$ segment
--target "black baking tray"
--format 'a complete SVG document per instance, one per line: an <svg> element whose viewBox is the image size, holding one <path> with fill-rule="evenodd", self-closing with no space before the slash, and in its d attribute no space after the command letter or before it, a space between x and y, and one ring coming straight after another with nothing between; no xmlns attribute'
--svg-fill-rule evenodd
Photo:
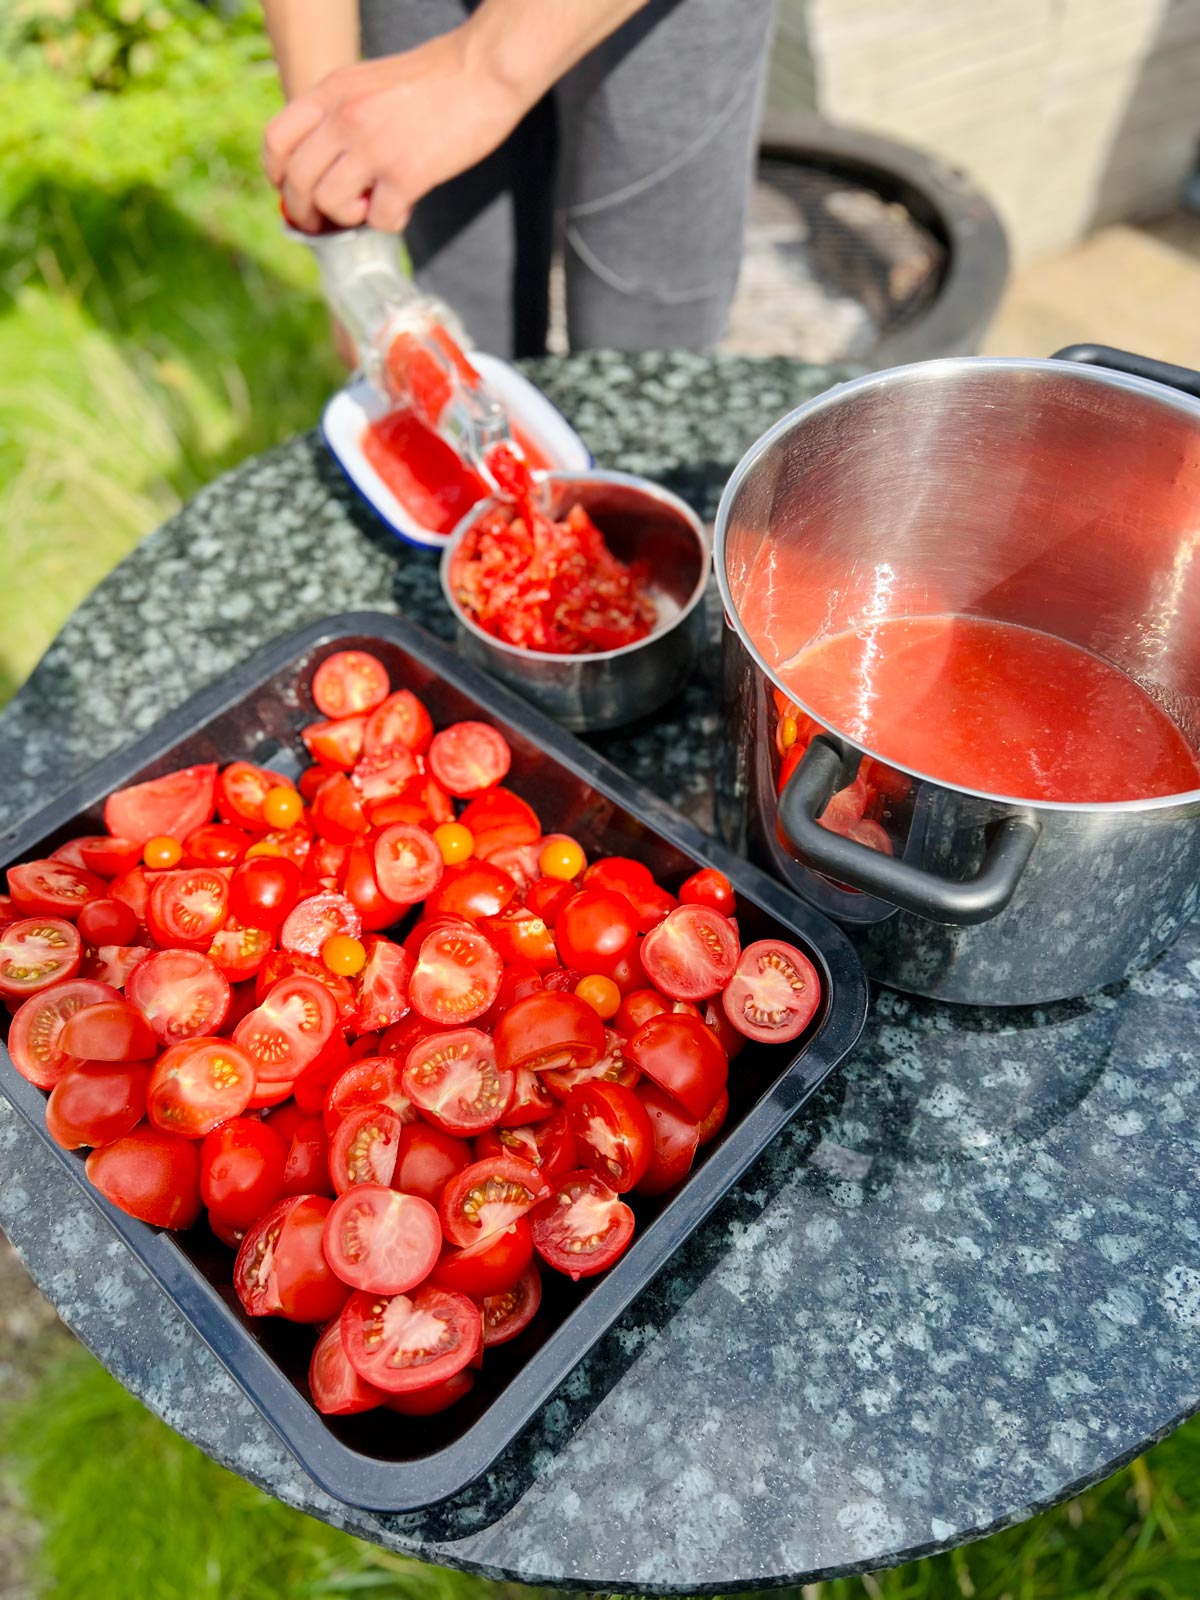
<svg viewBox="0 0 1200 1600"><path fill-rule="evenodd" d="M276 641L161 720L147 735L99 765L19 829L0 836L0 866L43 856L75 833L99 831L103 799L112 789L189 764L244 758L294 776L305 759L297 731L316 715L308 691L315 665L335 649L366 648L386 662L394 686L408 686L425 700L437 725L465 718L489 720L505 731L514 759L507 784L534 804L548 831L570 831L590 855L621 854L641 859L667 887L675 887L701 863L719 867L736 887L742 941L779 934L804 947L822 975L823 1001L806 1034L791 1047L749 1045L730 1068L730 1117L677 1190L649 1200L631 1196L639 1224L633 1243L606 1275L577 1284L548 1271L540 1314L518 1339L490 1351L470 1395L449 1411L413 1424L387 1410L343 1418L323 1418L312 1405L305 1380L314 1331L273 1319L247 1319L231 1287L232 1255L202 1222L184 1235L159 1232L111 1207L86 1181L82 1153L61 1150L45 1133L43 1095L16 1072L6 1050L0 1050L0 1089L183 1313L313 1479L340 1501L376 1511L411 1511L435 1504L467 1486L484 1472L853 1046L865 1019L867 988L857 957L840 930L773 880L735 856L546 717L401 617L351 612L318 622Z"/></svg>

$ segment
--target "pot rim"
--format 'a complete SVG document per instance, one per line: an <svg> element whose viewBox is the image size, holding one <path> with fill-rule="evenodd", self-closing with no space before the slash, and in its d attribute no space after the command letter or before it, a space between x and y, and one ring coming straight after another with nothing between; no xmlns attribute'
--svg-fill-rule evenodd
<svg viewBox="0 0 1200 1600"><path fill-rule="evenodd" d="M776 676L748 636L730 592L725 559L730 510L746 478L769 449L803 423L861 393L901 383L935 381L946 374L965 370L1042 372L1130 392L1183 413L1200 428L1200 401L1162 384L1097 366L1045 358L959 356L909 363L872 372L834 386L793 409L766 431L743 455L722 492L714 525L713 554L716 580L728 625L766 679L839 741L889 769L946 791L995 804L1040 812L1122 816L1175 809L1200 802L1200 787L1167 795L1115 802L1071 802L1021 798L956 784L902 764L851 737L802 700Z"/></svg>

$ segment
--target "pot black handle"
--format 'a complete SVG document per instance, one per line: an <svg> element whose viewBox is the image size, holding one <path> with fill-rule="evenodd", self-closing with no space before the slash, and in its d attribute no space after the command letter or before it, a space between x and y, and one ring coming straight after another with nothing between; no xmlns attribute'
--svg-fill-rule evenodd
<svg viewBox="0 0 1200 1600"><path fill-rule="evenodd" d="M945 879L822 828L818 821L834 792L847 782L841 753L832 742L820 737L813 738L779 800L779 816L784 830L812 867L844 883L930 921L960 925L976 925L995 916L1010 902L1041 831L1034 820L1011 816L1000 823L989 840L983 862L974 877L960 881Z"/></svg>
<svg viewBox="0 0 1200 1600"><path fill-rule="evenodd" d="M1125 374L1142 378L1176 389L1193 397L1200 398L1200 372L1184 367L1104 345L1081 343L1060 349L1051 359L1077 362L1105 367Z"/></svg>

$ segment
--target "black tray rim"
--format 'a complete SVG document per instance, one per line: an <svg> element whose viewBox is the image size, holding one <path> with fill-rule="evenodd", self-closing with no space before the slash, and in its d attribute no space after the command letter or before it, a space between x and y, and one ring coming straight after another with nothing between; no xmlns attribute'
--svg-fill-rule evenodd
<svg viewBox="0 0 1200 1600"><path fill-rule="evenodd" d="M739 892L803 939L817 959L831 999L818 1030L697 1173L690 1178L502 1392L460 1438L429 1455L406 1462L384 1462L344 1445L164 1229L155 1229L118 1210L87 1182L81 1160L52 1141L45 1127L43 1094L19 1075L0 1045L0 1091L179 1310L301 1466L321 1489L343 1503L371 1512L402 1513L425 1510L461 1492L483 1475L849 1052L865 1026L869 990L858 955L842 930L764 872L739 857L532 705L460 657L415 622L394 612L351 611L316 620L270 642L169 712L136 740L101 760L47 805L0 836L0 872L26 855L38 842L163 758L165 752L235 706L261 683L314 651L341 641L381 638L407 652L483 708L505 721L561 765L698 863L717 866Z"/></svg>

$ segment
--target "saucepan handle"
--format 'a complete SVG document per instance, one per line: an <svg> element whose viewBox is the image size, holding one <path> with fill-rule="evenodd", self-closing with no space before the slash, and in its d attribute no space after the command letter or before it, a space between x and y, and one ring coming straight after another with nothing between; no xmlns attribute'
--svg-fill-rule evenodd
<svg viewBox="0 0 1200 1600"><path fill-rule="evenodd" d="M959 881L946 879L822 828L818 820L835 791L846 782L842 754L832 742L818 736L812 740L780 797L779 814L783 829L810 866L830 877L930 921L960 925L979 924L995 916L1010 902L1040 833L1034 820L1011 816L1001 821L990 838L981 866L973 877Z"/></svg>
<svg viewBox="0 0 1200 1600"><path fill-rule="evenodd" d="M1052 359L1095 365L1171 387L1196 398L1200 398L1200 372L1177 365L1104 345L1081 343L1066 347L1056 352Z"/></svg>

